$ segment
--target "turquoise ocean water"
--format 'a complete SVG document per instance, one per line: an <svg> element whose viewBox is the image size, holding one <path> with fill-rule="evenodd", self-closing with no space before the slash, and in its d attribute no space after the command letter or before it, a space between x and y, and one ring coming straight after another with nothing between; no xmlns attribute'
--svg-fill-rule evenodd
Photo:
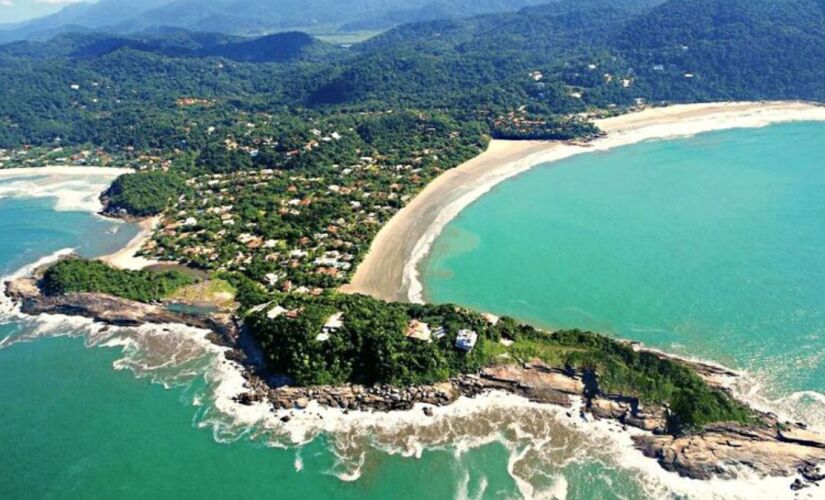
<svg viewBox="0 0 825 500"><path fill-rule="evenodd" d="M825 269L825 123L793 123L758 129L715 132L677 140L648 142L581 156L542 166L501 185L469 207L443 231L421 269L427 299L439 302L455 302L515 317L548 328L584 328L638 341L663 350L715 361L749 372L742 391L778 410L821 426L825 425Z"/></svg>
<svg viewBox="0 0 825 500"><path fill-rule="evenodd" d="M523 491L507 468L522 469L535 485L571 498L611 497L640 498L638 480L614 468L605 457L592 456L579 437L557 433L552 419L538 412L526 423L567 451L542 459L550 465L533 471L531 439L515 435L518 428L509 411L493 411L464 420L455 431L446 419L438 428L420 431L410 427L373 434L355 430L311 434L304 444L296 446L257 427L238 424L215 409L215 353L192 339L192 332L156 328L107 330L83 320L56 317L33 319L14 314L5 302L0 321L0 498L128 498L132 499L189 498L518 498ZM22 267L67 248L88 257L106 254L122 246L137 232L135 227L108 221L86 212L55 212L52 198L0 198L0 276L9 276ZM449 435L455 435L461 446L453 446ZM418 443L435 444L420 452ZM514 462L514 453L521 454L523 464Z"/></svg>
<svg viewBox="0 0 825 500"><path fill-rule="evenodd" d="M423 267L426 292L433 300L454 301L548 326L580 326L632 338L670 350L716 360L752 371L756 393L815 413L823 383L823 265L825 194L825 125L795 124L757 130L721 132L684 140L647 143L576 158L534 170L495 189L448 226ZM392 417L361 426L329 424L330 414L317 415L318 425L298 446L284 436L294 422L244 422L224 413L220 398L221 358L196 332L175 328L106 329L68 318L23 318L5 305L0 322L0 498L221 498L242 496L285 498L517 498L523 495L550 498L662 498L670 496L655 477L600 437L557 411L526 406L456 407L453 415L396 426ZM0 199L0 277L67 247L89 257L108 253L135 235L135 228L103 220L85 212L55 212L53 199ZM708 496L692 483L676 489Z"/></svg>

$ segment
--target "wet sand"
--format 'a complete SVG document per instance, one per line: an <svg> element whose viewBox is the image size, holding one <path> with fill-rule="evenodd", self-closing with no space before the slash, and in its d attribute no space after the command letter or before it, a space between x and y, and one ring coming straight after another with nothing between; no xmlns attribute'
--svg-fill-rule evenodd
<svg viewBox="0 0 825 500"><path fill-rule="evenodd" d="M99 259L117 268L132 270L140 270L160 263L157 261L138 256L137 254L146 242L151 239L155 229L161 220L160 215L142 220L139 224L141 229L137 235L122 249L112 254L104 256Z"/></svg>
<svg viewBox="0 0 825 500"><path fill-rule="evenodd" d="M704 132L734 128L762 127L775 123L795 121L825 121L825 106L800 102L738 102L692 104L653 108L595 121L607 135L587 145L573 145L557 141L509 141L493 140L483 154L443 174L430 184L383 227L372 244L369 252L350 283L341 288L343 292L367 294L383 300L423 302L422 286L418 279L417 267L444 226L465 208L499 183L539 165L587 152L603 150L648 140L689 136Z"/></svg>

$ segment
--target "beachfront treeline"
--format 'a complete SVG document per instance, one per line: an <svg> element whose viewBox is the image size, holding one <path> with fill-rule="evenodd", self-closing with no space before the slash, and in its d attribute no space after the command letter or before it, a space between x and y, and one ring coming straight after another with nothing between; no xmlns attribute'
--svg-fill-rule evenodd
<svg viewBox="0 0 825 500"><path fill-rule="evenodd" d="M680 366L596 335L573 332L549 337L509 320L485 327L474 313L384 303L361 297L342 297L331 291L349 280L378 230L436 176L481 153L490 139L587 139L599 133L589 119L646 103L742 99L825 99L825 4L816 0L621 0L566 0L515 13L401 26L353 48L336 47L295 35L246 44L184 32L112 37L103 34L67 35L45 43L27 42L0 47L0 145L3 166L105 162L137 166L142 172L119 179L104 197L109 214L163 215L159 229L144 250L150 256L208 270L234 283L244 310L272 304L247 318L274 368L302 383L383 382L403 384L439 380L495 360L540 358L555 366L595 371L606 388L670 406L677 427L696 428L709 421L745 419L739 405ZM97 291L144 301L156 301L180 283L177 278L121 273L81 261L58 265L46 282L49 293ZM405 335L413 319L440 326L453 337L460 322L480 332L479 346L468 354L455 353L448 340L417 344ZM344 318L338 335L319 340L326 322L338 312Z"/></svg>
<svg viewBox="0 0 825 500"><path fill-rule="evenodd" d="M668 430L673 433L695 431L713 422L750 422L752 413L722 391L709 387L694 371L680 363L597 334L575 330L546 333L507 317L497 318L452 305L428 305L389 303L359 295L345 295L330 290L318 295L268 293L259 285L237 275L225 276L237 289L237 297L246 328L259 341L266 365L274 373L285 375L296 385L390 384L398 387L441 382L461 374L476 373L485 366L522 363L537 360L570 373L591 374L596 387L590 390L639 398L642 403L669 407ZM131 271L115 269L102 262L68 258L51 266L45 273L40 286L46 295L65 295L75 293L101 293L142 302L160 302L194 281L190 276L176 271ZM463 330L475 332L479 339L470 351L456 348L456 336Z"/></svg>
<svg viewBox="0 0 825 500"><path fill-rule="evenodd" d="M119 270L99 261L79 259L64 259L51 266L46 270L42 279L41 287L46 295L66 295L76 293L102 293L146 303L157 302L167 297L177 290L195 282L191 276L176 270L171 270L158 272Z"/></svg>

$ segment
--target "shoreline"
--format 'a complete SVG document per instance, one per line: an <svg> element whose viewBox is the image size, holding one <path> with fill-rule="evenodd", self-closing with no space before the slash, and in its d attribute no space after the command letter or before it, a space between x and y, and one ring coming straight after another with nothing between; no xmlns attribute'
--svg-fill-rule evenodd
<svg viewBox="0 0 825 500"><path fill-rule="evenodd" d="M154 216L133 221L140 227L139 232L122 248L110 254L98 257L98 259L120 269L131 270L139 270L161 263L154 260L138 256L137 254L146 242L150 239L161 220L161 216ZM41 175L52 177L99 176L114 179L125 174L134 173L134 169L129 168L107 167L48 166L0 169L0 179ZM100 212L103 206L97 203L93 211L104 218L124 221L114 216L114 218ZM90 196L99 197L100 193L95 188ZM89 209L93 208L90 204Z"/></svg>
<svg viewBox="0 0 825 500"><path fill-rule="evenodd" d="M160 264L160 262L137 255L146 242L150 240L161 220L161 216L153 216L141 220L137 223L141 230L129 241L125 247L111 254L96 258L118 269L131 270L141 270L147 267Z"/></svg>
<svg viewBox="0 0 825 500"><path fill-rule="evenodd" d="M43 166L41 167L9 167L0 169L0 178L33 175L67 176L82 175L103 175L115 177L125 174L135 172L133 168L113 167L93 167L71 166Z"/></svg>
<svg viewBox="0 0 825 500"><path fill-rule="evenodd" d="M54 208L58 211L76 211L96 213L101 210L100 193L109 187L116 178L134 170L125 168L52 166L50 167L32 167L0 169L0 199L11 198L51 198L55 200Z"/></svg>
<svg viewBox="0 0 825 500"><path fill-rule="evenodd" d="M474 397L463 396L443 406L415 403L412 409L405 411L392 411L390 419L385 412L370 410L349 412L335 406L325 406L315 398L308 398L309 408L297 411L294 407L276 409L262 401L243 403L240 397L249 391L251 382L244 366L210 336L206 335L205 340L221 351L217 378L227 377L218 382L214 404L218 411L231 418L232 424L249 417L250 425L264 426L278 433L284 432L292 437L302 434L304 439L316 436L321 432L344 432L348 429L362 429L361 422L366 420L363 429L394 429L398 426L415 425L423 434L464 412L483 414L497 408L506 413L516 407L558 416L558 424L566 428L587 428L590 432L601 428L605 438L614 439L617 455L633 462L632 469L642 470L666 484L678 483L685 492L700 487L712 492L716 488L735 490L748 482L747 477L704 479L693 479L675 474L658 461L644 456L637 438L648 437L644 444L649 453L656 454L656 450L670 447L672 443L655 441L645 430L630 426L630 431L615 416L607 415L602 418L581 417L582 403L574 403L573 407L532 400L528 395L519 393L526 388L519 386L506 390L490 388ZM758 479L761 488L768 484L777 493L786 491L793 477L769 475ZM123 249L114 255L137 251L145 240L139 234ZM169 326L161 324L143 324L140 328L150 331L161 329L168 335ZM147 232L155 222L145 218L141 223L143 233ZM435 446L423 438L416 446L421 450ZM599 404L598 409L612 413L612 406L603 409ZM472 437L458 436L459 443ZM525 482L523 491L530 491L529 483ZM360 470L353 472L353 479L358 477ZM623 415L627 415L627 409L619 409ZM108 331L106 326L98 331ZM48 313L40 317L49 318ZM121 345L114 342L111 347Z"/></svg>
<svg viewBox="0 0 825 500"><path fill-rule="evenodd" d="M475 158L446 172L432 182L384 226L374 240L367 255L348 284L340 289L346 293L360 293L384 300L422 303L424 299L418 268L445 226L463 210L500 183L540 165L565 159L583 153L606 150L650 140L686 137L707 132L739 128L757 128L779 123L799 121L825 121L825 105L792 101L687 104L653 108L598 120L595 124L607 134L585 145L575 145L559 141L514 141L492 140L487 150Z"/></svg>
<svg viewBox="0 0 825 500"><path fill-rule="evenodd" d="M696 487L715 493L719 487L732 492L751 484L756 488L770 487L775 493L816 488L825 476L818 464L825 462L825 436L808 430L806 425L780 421L775 415L754 412L755 423L719 423L706 426L702 433L674 434L667 430L668 408L658 403L644 403L634 396L608 392L588 381L587 371L563 369L535 360L513 364L497 364L429 386L315 386L303 387L269 386L241 354L236 340L221 330L233 328L231 323L200 320L162 311L156 307L100 294L79 294L61 297L44 297L34 278L19 278L5 283L5 294L21 314L64 323L67 314L108 338L101 338L97 345L116 347L136 346L137 338L118 336L117 327L138 328L148 335L161 328L163 336L199 332L191 340L217 356L210 365L217 371L209 376L215 392L209 401L230 421L220 420L237 429L257 429L270 435L272 445L291 446L309 442L322 433L380 435L393 450L402 445L406 456L419 456L424 450L469 440L483 444L489 438L462 425L453 428L452 421L493 413L502 425L518 425L520 412L513 414L513 408L523 408L545 423L548 415L555 415L554 424L536 429L541 433L600 433L629 470L637 470L675 491L694 491ZM737 377L735 373L709 366L680 361L713 386L722 378ZM542 447L544 442L527 424L523 436L534 448ZM489 432L499 436L499 424L490 425ZM531 491L526 480L521 491ZM351 473L356 478L360 467Z"/></svg>

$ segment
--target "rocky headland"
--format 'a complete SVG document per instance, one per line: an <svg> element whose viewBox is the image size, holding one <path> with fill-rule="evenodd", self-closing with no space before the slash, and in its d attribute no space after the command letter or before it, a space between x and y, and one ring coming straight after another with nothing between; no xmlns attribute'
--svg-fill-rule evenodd
<svg viewBox="0 0 825 500"><path fill-rule="evenodd" d="M194 314L168 310L165 304L147 304L100 293L76 293L64 295L50 296L42 293L37 276L13 280L5 283L5 293L20 304L21 312L28 315L53 314L85 317L114 326L133 327L148 323L159 324L180 324L212 331L214 341L222 345L234 345L238 337L238 328L234 318L229 312L219 312L211 314Z"/></svg>
<svg viewBox="0 0 825 500"><path fill-rule="evenodd" d="M244 365L248 391L235 396L240 404L267 403L287 421L291 418L284 410L302 411L312 402L346 412L359 411L389 412L414 410L417 404L426 415L433 415L432 407L449 405L461 397L474 397L490 391L504 391L518 395L537 403L561 406L580 413L582 420L609 419L646 432L633 435L634 444L644 455L656 460L664 469L695 479L737 478L745 471L761 477L780 476L789 477L789 487L795 490L818 486L825 478L825 436L809 430L803 423L782 422L773 414L754 412L753 422L747 425L724 423L710 425L697 432L672 430L669 420L669 409L662 405L646 405L636 397L606 392L599 386L598 373L560 369L536 360L487 367L474 374L465 374L437 384L405 387L345 385L340 386L291 387L270 382L270 375L250 361L246 342L231 313L191 314L167 310L164 304L146 304L97 293L81 293L50 297L42 293L36 276L7 282L5 293L18 302L24 314L58 314L84 316L113 326L136 326L146 323L164 324L175 323L211 330L213 342L233 348L226 351L227 357ZM723 389L736 373L714 365L678 359L657 353L690 367L710 385Z"/></svg>

